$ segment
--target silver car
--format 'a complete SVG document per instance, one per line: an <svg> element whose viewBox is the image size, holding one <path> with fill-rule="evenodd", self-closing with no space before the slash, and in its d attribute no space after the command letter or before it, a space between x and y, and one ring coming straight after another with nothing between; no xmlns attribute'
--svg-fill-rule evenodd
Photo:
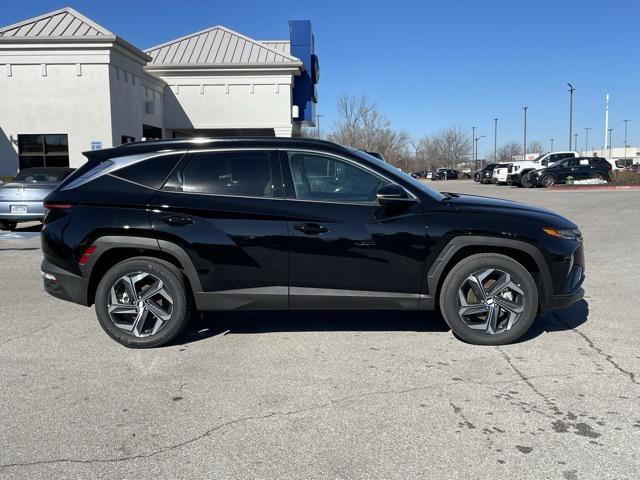
<svg viewBox="0 0 640 480"><path fill-rule="evenodd" d="M0 230L13 230L19 222L43 220L45 212L43 202L44 198L60 184L74 170L70 168L28 168L23 170L9 182L0 184Z"/></svg>

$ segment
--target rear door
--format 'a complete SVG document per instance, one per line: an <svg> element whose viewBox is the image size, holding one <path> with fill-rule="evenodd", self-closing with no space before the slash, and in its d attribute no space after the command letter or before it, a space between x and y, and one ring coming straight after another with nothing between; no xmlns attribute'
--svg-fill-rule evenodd
<svg viewBox="0 0 640 480"><path fill-rule="evenodd" d="M229 150L199 151L188 153L153 200L150 214L153 226L160 240L167 240L182 246L193 262L202 285L202 292L196 293L200 308L211 309L248 308L275 309L288 308L288 251L287 226L279 161L277 151L258 150Z"/></svg>
<svg viewBox="0 0 640 480"><path fill-rule="evenodd" d="M417 308L428 248L425 224L421 202L414 202L402 207L385 207L376 202L376 195L380 187L393 182L351 159L331 154L308 151L289 151L282 153L283 169L287 186L288 231L290 238L290 308L352 308L361 309L384 308Z"/></svg>

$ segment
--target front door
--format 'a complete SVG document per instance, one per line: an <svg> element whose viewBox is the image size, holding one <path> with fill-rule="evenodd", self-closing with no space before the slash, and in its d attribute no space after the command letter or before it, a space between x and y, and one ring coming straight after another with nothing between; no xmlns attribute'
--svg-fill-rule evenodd
<svg viewBox="0 0 640 480"><path fill-rule="evenodd" d="M288 308L288 249L287 226L278 152L256 150L196 151L187 155L154 199L150 209L153 228L160 240L167 240L182 246L191 258L201 282L202 292L195 292L198 306L203 309L224 309L247 308L274 309Z"/></svg>
<svg viewBox="0 0 640 480"><path fill-rule="evenodd" d="M417 201L402 207L385 207L376 202L376 195L380 187L392 182L352 160L323 153L289 151L282 154L283 170L288 187L287 213L290 242L289 272L291 308L365 308L417 308L428 249L424 217L421 204Z"/></svg>

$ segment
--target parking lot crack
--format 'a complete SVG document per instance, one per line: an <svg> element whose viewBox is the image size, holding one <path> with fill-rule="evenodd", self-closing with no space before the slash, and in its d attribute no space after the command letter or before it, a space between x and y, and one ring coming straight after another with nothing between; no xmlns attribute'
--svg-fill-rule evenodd
<svg viewBox="0 0 640 480"><path fill-rule="evenodd" d="M35 334L50 327L56 323L57 322L53 322L46 325L29 332L24 334L12 337L9 338L1 342L0 341L0 346L2 346L9 343Z"/></svg>
<svg viewBox="0 0 640 480"><path fill-rule="evenodd" d="M382 396L392 394L402 394L432 388L432 385L427 385L397 390L383 390L354 394L328 401L323 403L286 411L274 411L261 415L243 417L218 424L196 436L177 443L162 447L147 453L125 456L97 459L84 459L64 458L26 462L20 462L0 464L0 469L59 464L63 463L80 464L104 464L122 462L140 459L146 459L192 444L212 435L223 428L251 421L259 421L278 416L288 416L323 409L338 404L372 396Z"/></svg>
<svg viewBox="0 0 640 480"><path fill-rule="evenodd" d="M635 373L628 370L619 365L613 358L613 356L607 353L595 344L589 336L583 332L577 329L572 327L560 318L555 312L551 312L555 319L561 324L583 338L589 347L591 349L601 356L619 372L628 377L633 384L640 385L640 382Z"/></svg>

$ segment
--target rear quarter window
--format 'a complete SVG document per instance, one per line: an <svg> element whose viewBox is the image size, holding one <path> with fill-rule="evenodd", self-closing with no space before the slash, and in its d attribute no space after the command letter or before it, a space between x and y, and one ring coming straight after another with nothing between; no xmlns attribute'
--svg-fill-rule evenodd
<svg viewBox="0 0 640 480"><path fill-rule="evenodd" d="M169 154L152 157L115 171L110 175L141 185L155 189L161 188L167 178L183 157L183 153L177 154Z"/></svg>

